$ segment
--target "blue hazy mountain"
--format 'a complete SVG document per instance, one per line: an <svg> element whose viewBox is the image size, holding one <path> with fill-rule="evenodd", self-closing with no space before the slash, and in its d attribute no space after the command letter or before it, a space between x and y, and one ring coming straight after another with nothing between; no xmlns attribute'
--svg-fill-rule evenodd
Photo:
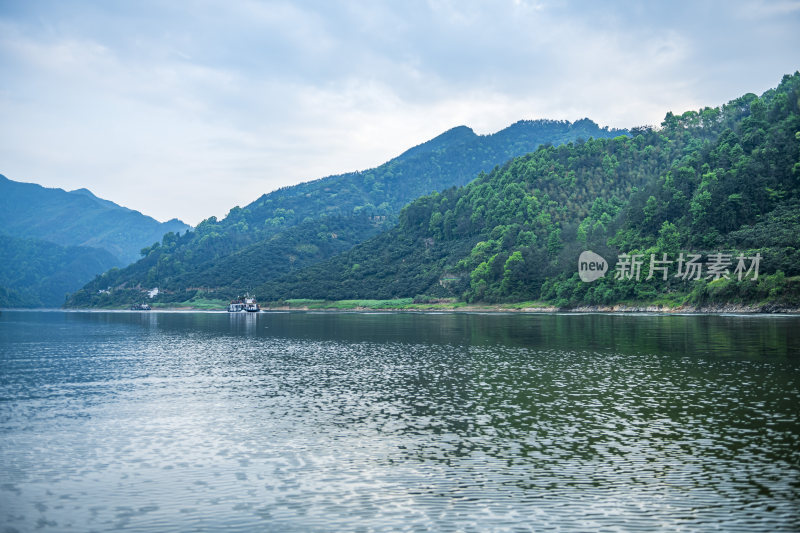
<svg viewBox="0 0 800 533"><path fill-rule="evenodd" d="M161 240L164 234L170 232L184 232L191 227L176 219L162 223L137 211L129 209L97 197L85 188L71 191L55 188L46 188L36 184L13 181L0 174L0 233L19 238L43 240L63 246L83 246L104 249L115 257L117 266L124 266L139 259L142 248Z"/></svg>
<svg viewBox="0 0 800 533"><path fill-rule="evenodd" d="M0 234L0 307L59 307L64 304L65 296L80 287L97 274L115 266L118 261L108 250L83 246L61 246L44 240L22 239Z"/></svg>
<svg viewBox="0 0 800 533"><path fill-rule="evenodd" d="M0 174L0 307L50 307L63 305L66 294L78 289L97 275L113 267L122 267L139 259L141 249L160 241L166 232L186 232L191 227L176 219L162 223L137 211L120 206L111 201L99 198L85 188L72 191L13 181Z"/></svg>

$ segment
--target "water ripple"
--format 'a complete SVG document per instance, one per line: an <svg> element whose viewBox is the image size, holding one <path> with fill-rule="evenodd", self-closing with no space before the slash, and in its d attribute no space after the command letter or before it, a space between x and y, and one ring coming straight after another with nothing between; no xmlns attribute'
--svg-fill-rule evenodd
<svg viewBox="0 0 800 533"><path fill-rule="evenodd" d="M800 529L800 423L798 413L800 365L794 353L785 350L784 327L768 321L721 318L696 329L698 317L675 317L687 322L663 321L664 317L484 316L422 315L245 315L13 314L0 318L1 382L0 520L8 530L77 531L308 530L419 531L642 531L661 530L790 531ZM701 340L731 329L734 324L741 351L708 352ZM628 330L651 335L638 344L626 338ZM699 352L684 349L699 343Z"/></svg>

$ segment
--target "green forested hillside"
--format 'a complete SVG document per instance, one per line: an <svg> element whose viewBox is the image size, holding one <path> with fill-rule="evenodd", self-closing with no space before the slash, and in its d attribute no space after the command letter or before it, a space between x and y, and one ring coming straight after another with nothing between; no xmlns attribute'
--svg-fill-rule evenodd
<svg viewBox="0 0 800 533"><path fill-rule="evenodd" d="M394 225L400 209L410 201L424 194L469 182L482 171L487 171L515 156L535 150L540 144L555 144L592 138L617 136L628 132L601 128L587 118L573 123L562 121L521 121L493 135L482 136L465 127L458 127L407 151L396 158L374 169L335 176L281 189L265 195L244 208L234 207L222 221L211 218L202 222L194 231L184 236L166 235L160 243L142 250L144 257L134 265L106 273L74 296L69 306L120 305L139 299L141 288L160 287L162 301L185 301L200 291L224 297L248 290L280 275L297 270L346 250ZM98 292L111 288L108 294Z"/></svg>
<svg viewBox="0 0 800 533"><path fill-rule="evenodd" d="M117 264L117 259L107 251L102 249L78 246L64 247L49 242L26 239L21 239L0 235L0 307L59 307L63 305L67 294L73 292L95 276L98 272L102 272Z"/></svg>
<svg viewBox="0 0 800 533"><path fill-rule="evenodd" d="M124 266L138 259L141 248L161 239L166 232L185 232L190 227L175 219L161 223L152 218L97 197L85 189L68 192L61 189L46 188L36 184L16 182L0 175L0 233L16 238L44 240L63 246L83 246L105 249L117 258L115 265Z"/></svg>
<svg viewBox="0 0 800 533"><path fill-rule="evenodd" d="M571 143L557 147L544 147L518 158L461 188L453 188L418 199L401 212L398 226L332 259L259 287L257 295L264 299L303 298L344 299L409 297L417 295L454 296L470 301L494 302L539 299L566 306L666 299L672 303L747 302L800 302L798 287L800 216L800 74L796 73L759 97L750 93L719 107L666 115L660 129L638 128L630 136ZM578 279L578 258L582 250L593 250L612 264L606 276L589 284ZM615 265L621 253L642 258L641 279L615 279ZM697 280L676 276L680 254L699 255L703 275ZM739 254L749 266L756 255L761 258L759 279L740 281L735 274ZM707 275L715 253L730 261L724 276ZM665 281L659 269L649 280L651 254L673 269Z"/></svg>

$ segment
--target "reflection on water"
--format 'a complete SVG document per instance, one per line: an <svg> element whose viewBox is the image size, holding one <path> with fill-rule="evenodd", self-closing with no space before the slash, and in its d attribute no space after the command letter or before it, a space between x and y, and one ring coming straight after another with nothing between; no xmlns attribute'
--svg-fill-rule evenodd
<svg viewBox="0 0 800 533"><path fill-rule="evenodd" d="M4 311L0 317L0 523L8 530L77 531L127 529L137 531L250 530L541 530L733 530L788 531L800 529L800 320L796 317L291 313L49 313Z"/></svg>

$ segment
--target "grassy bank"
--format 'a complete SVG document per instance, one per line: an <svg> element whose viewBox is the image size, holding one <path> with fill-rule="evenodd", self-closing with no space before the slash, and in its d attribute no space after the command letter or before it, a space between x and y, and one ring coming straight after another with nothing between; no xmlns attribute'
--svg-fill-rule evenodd
<svg viewBox="0 0 800 533"><path fill-rule="evenodd" d="M211 299L202 297L198 297L183 302L173 303L152 303L152 309L182 309L205 310L226 310L230 300L218 299Z"/></svg>

